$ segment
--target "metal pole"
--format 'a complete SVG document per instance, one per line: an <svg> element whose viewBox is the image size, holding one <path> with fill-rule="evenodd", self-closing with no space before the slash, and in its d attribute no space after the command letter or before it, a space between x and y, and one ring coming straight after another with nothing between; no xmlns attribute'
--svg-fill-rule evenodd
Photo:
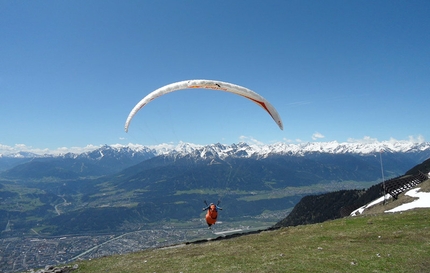
<svg viewBox="0 0 430 273"><path fill-rule="evenodd" d="M383 192L384 196L384 202L383 202L385 205L386 201L385 197L386 195L386 189L385 184L384 173L383 169L382 156L382 149L380 152L380 159L381 169L382 179L384 194Z"/></svg>

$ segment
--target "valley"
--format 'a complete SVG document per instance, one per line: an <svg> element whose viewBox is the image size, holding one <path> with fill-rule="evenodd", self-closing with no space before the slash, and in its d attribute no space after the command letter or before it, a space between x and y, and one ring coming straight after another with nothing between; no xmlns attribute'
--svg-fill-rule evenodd
<svg viewBox="0 0 430 273"><path fill-rule="evenodd" d="M0 267L3 272L17 272L40 268L43 268L47 265L55 265L108 256L134 252L152 248L156 248L200 240L221 237L234 233L246 233L251 231L264 229L269 227L288 214L289 210L283 211L268 212L256 217L246 217L237 222L222 221L222 214L219 222L212 229L208 229L202 217L183 222L174 221L147 225L135 230L124 232L114 232L103 234L88 234L56 236L44 236L34 231L24 236L9 236L4 230L0 239Z"/></svg>
<svg viewBox="0 0 430 273"><path fill-rule="evenodd" d="M350 145L342 152L340 147L331 152L310 144L292 152L287 146L255 147L242 143L229 146L217 144L200 147L183 144L180 148L158 152L154 149L133 150L129 148L104 146L98 150L79 155L41 156L32 155L28 158L0 157L0 267L3 272L11 273L50 265L138 251L144 249L223 236L233 233L248 232L268 228L286 217L305 196L355 189L363 190L381 182L380 163L376 154L380 147L373 147L365 152ZM384 154L384 174L386 179L403 174L430 154L430 144L421 145L391 151ZM221 201L222 211L218 222L211 231L204 222L202 209L204 200L211 202Z"/></svg>

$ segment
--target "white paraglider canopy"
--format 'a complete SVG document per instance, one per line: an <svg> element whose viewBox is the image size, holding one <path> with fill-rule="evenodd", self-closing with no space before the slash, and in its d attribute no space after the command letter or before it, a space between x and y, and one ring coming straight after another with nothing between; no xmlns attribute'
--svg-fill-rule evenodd
<svg viewBox="0 0 430 273"><path fill-rule="evenodd" d="M141 100L131 111L127 118L125 125L125 130L127 133L131 121L138 111L151 101L161 96L175 91L194 88L197 89L209 89L228 92L242 96L252 101L264 109L273 119L282 131L283 127L282 121L277 111L267 100L257 93L247 88L230 83L220 81L208 80L187 80L170 84L162 87L150 93Z"/></svg>

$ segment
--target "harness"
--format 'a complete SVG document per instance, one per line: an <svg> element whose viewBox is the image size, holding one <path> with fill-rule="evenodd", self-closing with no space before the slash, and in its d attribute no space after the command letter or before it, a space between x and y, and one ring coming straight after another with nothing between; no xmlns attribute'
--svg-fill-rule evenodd
<svg viewBox="0 0 430 273"><path fill-rule="evenodd" d="M208 213L211 218L215 220L217 219L217 211L215 205L211 205L210 210L209 208L209 213Z"/></svg>

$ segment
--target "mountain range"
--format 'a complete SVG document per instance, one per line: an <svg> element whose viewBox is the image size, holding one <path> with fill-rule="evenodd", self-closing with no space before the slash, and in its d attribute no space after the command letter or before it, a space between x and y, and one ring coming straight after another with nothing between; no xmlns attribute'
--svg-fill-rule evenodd
<svg viewBox="0 0 430 273"><path fill-rule="evenodd" d="M251 156L257 154L262 156L273 153L279 154L302 155L309 153L319 152L336 154L343 153L352 153L359 154L378 153L382 151L389 152L417 152L430 149L430 142L422 142L418 143L409 141L394 141L372 142L339 142L335 141L329 142L310 142L298 144L292 144L281 142L269 145L241 143L228 145L218 143L209 145L203 145L181 142L177 145L164 143L159 145L147 146L136 144L123 145L119 144L111 145L105 145L100 148L96 148L92 151L79 154L67 153L56 155L62 157L75 157L84 156L94 158L100 158L104 156L104 151L110 149L118 152L132 155L137 154L144 154L155 155L168 154L173 152L177 153L186 154L192 153L204 149L210 149L216 152L220 156L234 155L242 157ZM0 153L0 158L20 158L49 157L56 156L53 154L38 154L26 151L17 151ZM246 151L246 153L236 153L240 151Z"/></svg>
<svg viewBox="0 0 430 273"><path fill-rule="evenodd" d="M40 155L22 152L0 155L0 226L16 232L27 232L36 228L42 234L68 234L121 231L135 229L148 224L160 221L188 221L200 216L203 200L213 201L220 200L225 208L221 217L225 222L279 212L284 215L295 206L303 196L339 190L365 188L380 182L382 178L397 177L430 157L430 143L384 142L374 144L325 142L320 143L257 145L242 143L227 145L220 144L200 145L185 143L149 147L138 145L106 145L92 151L79 154L48 154Z"/></svg>
<svg viewBox="0 0 430 273"><path fill-rule="evenodd" d="M55 154L37 154L29 152L21 151L10 153L0 153L0 172L10 169L15 166L35 160L44 161L57 160L81 162L87 164L97 166L103 169L100 173L112 173L156 156L165 155L175 158L189 156L195 159L204 159L211 158L215 159L236 158L264 158L275 155L290 156L304 156L312 154L335 154L375 155L380 153L395 154L408 154L413 156L415 161L420 162L430 157L430 142L415 143L407 141L392 141L368 143L356 142L347 142L341 143L335 141L331 142L313 142L298 144L278 143L270 145L259 145L243 143L228 145L218 143L209 145L200 145L188 143L180 143L176 145L170 144L162 144L154 146L145 146L133 144L125 145L105 145L89 152L85 152L78 154L73 153Z"/></svg>

